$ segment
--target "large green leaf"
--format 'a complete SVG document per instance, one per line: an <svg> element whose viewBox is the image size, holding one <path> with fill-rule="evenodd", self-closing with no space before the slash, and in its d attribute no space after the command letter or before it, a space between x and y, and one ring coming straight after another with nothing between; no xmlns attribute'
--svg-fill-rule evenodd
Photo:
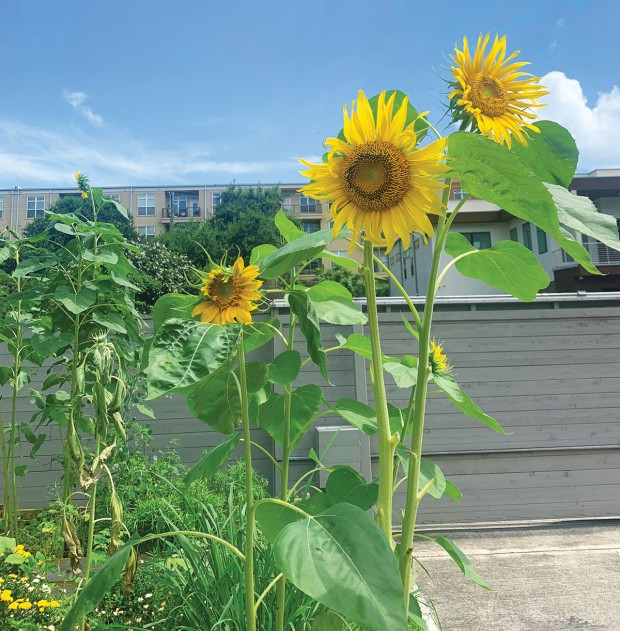
<svg viewBox="0 0 620 631"><path fill-rule="evenodd" d="M242 329L236 325L228 325L224 326L178 319L170 319L161 325L154 337L149 351L148 364L145 370L148 388L147 399L153 399L170 392L184 392L214 372L219 370L233 360Z"/></svg>
<svg viewBox="0 0 620 631"><path fill-rule="evenodd" d="M192 318L192 311L200 297L190 295L170 293L162 296L155 303L152 314L154 332L157 332L161 326L166 320L174 318L178 319L189 320Z"/></svg>
<svg viewBox="0 0 620 631"><path fill-rule="evenodd" d="M94 610L107 593L118 580L122 573L132 549L132 541L126 544L105 562L102 566L92 577L81 591L69 612L65 617L59 631L74 631L78 621Z"/></svg>
<svg viewBox="0 0 620 631"><path fill-rule="evenodd" d="M348 270L357 269L360 267L360 263L353 259L337 255L331 252L325 251L321 254L321 258L341 267Z"/></svg>
<svg viewBox="0 0 620 631"><path fill-rule="evenodd" d="M335 406L330 406L330 409L340 416L346 421L363 432L368 435L373 435L377 433L377 420L375 411L369 406L355 399L343 398L337 402Z"/></svg>
<svg viewBox="0 0 620 631"><path fill-rule="evenodd" d="M362 476L356 471L350 467L341 465L334 468L327 479L325 493L335 504L347 502L363 510L368 510L373 507L378 498L378 484L371 482L369 485Z"/></svg>
<svg viewBox="0 0 620 631"><path fill-rule="evenodd" d="M277 333L280 326L280 322L278 318L269 316L263 320L254 322L250 325L244 326L244 349L247 354L261 347L272 339Z"/></svg>
<svg viewBox="0 0 620 631"><path fill-rule="evenodd" d="M306 236L306 233L293 222L281 208L276 214L274 221L277 228L281 235L287 243Z"/></svg>
<svg viewBox="0 0 620 631"><path fill-rule="evenodd" d="M620 243L616 218L600 212L588 197L574 195L564 188L560 186L549 184L544 184L551 194L556 206L560 223L600 242L615 250L620 252Z"/></svg>
<svg viewBox="0 0 620 631"><path fill-rule="evenodd" d="M288 350L277 355L269 365L269 380L275 383L282 385L291 384L297 377L301 367L301 358L299 352L294 350Z"/></svg>
<svg viewBox="0 0 620 631"><path fill-rule="evenodd" d="M306 340L307 350L313 362L319 367L321 374L327 382L329 380L327 369L327 357L322 345L319 320L313 303L305 291L297 290L288 293L288 300L291 312L296 316L301 330Z"/></svg>
<svg viewBox="0 0 620 631"><path fill-rule="evenodd" d="M468 558L453 541L444 537L436 537L435 540L450 556L468 579L485 589L490 589L482 578L473 568L472 564Z"/></svg>
<svg viewBox="0 0 620 631"><path fill-rule="evenodd" d="M273 544L284 527L297 521L304 519L304 515L290 506L281 504L274 501L266 501L261 503L256 507L255 515L262 533L269 543Z"/></svg>
<svg viewBox="0 0 620 631"><path fill-rule="evenodd" d="M126 335L127 331L124 320L120 315L120 314L109 311L93 310L92 317L93 321L112 331L114 331Z"/></svg>
<svg viewBox="0 0 620 631"><path fill-rule="evenodd" d="M446 491L448 482L439 466L427 458L422 458L420 462L420 468L418 484L418 491L420 491L432 482L432 485L427 489L427 493L436 499L440 499ZM404 444L400 443L397 446L396 453L399 459L406 476L409 468L410 451Z"/></svg>
<svg viewBox="0 0 620 631"><path fill-rule="evenodd" d="M279 249L275 245L269 244L261 244L253 248L250 257L250 264L258 265L271 254Z"/></svg>
<svg viewBox="0 0 620 631"><path fill-rule="evenodd" d="M227 434L232 433L242 421L242 410L239 389L239 373L238 369L233 372L229 370L219 371L192 389L187 396L187 405L192 414L197 418L205 422L215 430ZM246 380L250 401L250 412L267 399L265 389L268 373L267 363L259 362L249 362L246 367Z"/></svg>
<svg viewBox="0 0 620 631"><path fill-rule="evenodd" d="M321 253L324 247L335 240L332 234L332 230L327 229L315 232L296 239L288 243L265 258L260 264L261 268L260 277L264 279L271 279L276 278L291 270L297 265L315 258Z"/></svg>
<svg viewBox="0 0 620 631"><path fill-rule="evenodd" d="M311 425L323 402L323 394L321 388L312 384L307 384L293 391L291 397L290 442L291 450L296 445ZM259 425L268 432L279 445L283 445L285 414L285 395L272 393L268 400L259 407Z"/></svg>
<svg viewBox="0 0 620 631"><path fill-rule="evenodd" d="M461 233L452 232L447 235L445 251L452 257L457 257L466 253L470 253L456 263L456 269L465 276L481 280L491 286L506 292L524 301L531 301L535 299L539 290L548 287L550 280L533 252L524 246L513 241L500 241L489 249L476 250Z"/></svg>
<svg viewBox="0 0 620 631"><path fill-rule="evenodd" d="M322 613L315 617L312 623L311 631L346 631L347 626L350 630L350 626L337 614L328 610L327 612Z"/></svg>
<svg viewBox="0 0 620 631"><path fill-rule="evenodd" d="M587 270L595 274L599 273L591 261L586 249L568 236L561 230L557 211L550 194L543 183L520 157L502 145L481 135L463 132L455 132L449 136L449 152L451 175L459 179L464 190L476 197L486 200L499 206L514 216L534 224L546 232L564 249Z"/></svg>
<svg viewBox="0 0 620 631"><path fill-rule="evenodd" d="M312 301L315 310L319 318L323 321L338 325L345 325L366 324L368 318L353 301L352 294L342 284L332 281L326 280L318 283L308 289L307 293Z"/></svg>
<svg viewBox="0 0 620 631"><path fill-rule="evenodd" d="M539 129L541 133L530 133L527 146L517 143L512 143L512 151L521 158L542 181L567 187L572 180L576 170L579 153L575 141L567 129L552 121L539 121L533 124Z"/></svg>
<svg viewBox="0 0 620 631"><path fill-rule="evenodd" d="M54 298L60 302L67 310L76 315L81 313L95 304L96 298L96 292L91 289L86 288L82 288L79 292L75 293L69 286L62 285L57 288L54 294Z"/></svg>
<svg viewBox="0 0 620 631"><path fill-rule="evenodd" d="M188 471L184 478L185 484L190 484L196 480L201 479L207 479L213 476L225 464L239 442L242 434L239 433L234 434L211 450L206 453L198 463Z"/></svg>
<svg viewBox="0 0 620 631"><path fill-rule="evenodd" d="M274 553L277 564L290 582L314 599L344 616L367 631L407 631L403 589L395 556L388 542L377 524L366 512L355 506L345 503L336 505L319 515L290 523L280 531L274 542Z"/></svg>

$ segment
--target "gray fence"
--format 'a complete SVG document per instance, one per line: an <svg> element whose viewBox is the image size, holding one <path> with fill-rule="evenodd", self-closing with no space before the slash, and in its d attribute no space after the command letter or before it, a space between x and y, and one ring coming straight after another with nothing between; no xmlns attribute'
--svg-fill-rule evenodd
<svg viewBox="0 0 620 631"><path fill-rule="evenodd" d="M425 455L435 461L463 493L462 503L425 498L420 517L426 523L608 517L620 515L620 294L601 294L585 296L547 295L528 305L498 296L443 299L438 304L433 336L442 342L459 384L483 409L499 420L510 434L502 436L463 415L440 393L431 394L425 431ZM314 466L307 454L312 447L320 454L336 432L337 437L326 458L353 465L368 477L377 471L377 444L356 430L344 426L338 416L324 416L296 449L290 475L294 479ZM222 437L191 417L182 398L166 397L153 403L157 420L148 422L153 429L153 448L165 448L174 440L184 462L195 463L205 449L216 445ZM315 383L324 386L327 399L333 403L344 396L373 403L365 361L349 351L334 351L327 356L331 385L325 383L312 363L305 368L298 384ZM36 462L24 460L31 470L23 480L22 503L24 507L43 506L61 467L50 457L59 451L59 441L52 428ZM404 307L399 300L387 299L382 303L382 341L385 354L399 355L417 352L413 340L400 322ZM325 347L336 345L335 333L347 336L354 328L327 325L322 329ZM255 456L257 469L275 483L275 475L269 459L257 449ZM405 407L407 394L389 381L389 402ZM265 361L282 350L277 339L256 353ZM253 438L272 454L278 455L270 438L257 428ZM19 413L27 418L32 409L25 394L19 401ZM282 305L273 307L274 314L287 320L287 308ZM398 513L403 495L399 495L395 506ZM41 383L39 375L33 381L33 388ZM306 347L299 337L299 349Z"/></svg>

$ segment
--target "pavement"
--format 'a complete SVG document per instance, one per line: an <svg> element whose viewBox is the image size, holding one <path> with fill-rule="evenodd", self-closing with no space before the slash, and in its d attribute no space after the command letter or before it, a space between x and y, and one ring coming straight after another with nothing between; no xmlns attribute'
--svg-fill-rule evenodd
<svg viewBox="0 0 620 631"><path fill-rule="evenodd" d="M533 526L497 529L425 531L425 535L443 535L453 540L470 559L474 567L492 589L487 591L468 581L443 549L433 542L417 538L414 554L429 572L431 579L422 572L417 584L433 602L439 614L442 631L620 631L620 521L581 524Z"/></svg>

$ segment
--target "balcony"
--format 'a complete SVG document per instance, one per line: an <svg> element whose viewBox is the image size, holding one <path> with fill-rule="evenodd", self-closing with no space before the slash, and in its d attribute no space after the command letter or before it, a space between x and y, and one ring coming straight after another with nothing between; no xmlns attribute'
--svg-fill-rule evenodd
<svg viewBox="0 0 620 631"><path fill-rule="evenodd" d="M169 207L161 209L161 217L164 219L184 219L201 218L201 211L200 207L196 205L192 205L191 207L181 208L171 208Z"/></svg>
<svg viewBox="0 0 620 631"><path fill-rule="evenodd" d="M306 217L321 217L323 214L323 209L324 207L322 202L316 202L316 204L307 204L291 203L283 206L283 210L288 214L299 218ZM325 204L325 212L329 207Z"/></svg>

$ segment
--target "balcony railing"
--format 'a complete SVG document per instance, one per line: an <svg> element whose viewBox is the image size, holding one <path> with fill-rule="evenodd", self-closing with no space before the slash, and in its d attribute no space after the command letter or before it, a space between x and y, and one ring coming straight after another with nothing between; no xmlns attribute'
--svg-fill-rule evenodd
<svg viewBox="0 0 620 631"><path fill-rule="evenodd" d="M166 218L170 219L172 215L172 219L183 218L199 218L201 215L201 208L197 206L193 206L189 208L180 209L176 208L162 208L161 214L162 218Z"/></svg>
<svg viewBox="0 0 620 631"><path fill-rule="evenodd" d="M283 205L283 208L286 213L296 216L320 216L323 214L323 210L328 211L328 207L327 203L318 202L314 205L309 205L296 203L292 203L287 205Z"/></svg>
<svg viewBox="0 0 620 631"><path fill-rule="evenodd" d="M613 266L620 266L620 252L612 249L600 242L590 238L583 237L583 245L588 251L593 264L598 267ZM554 250L554 269L577 266L578 264L574 259L561 249Z"/></svg>

